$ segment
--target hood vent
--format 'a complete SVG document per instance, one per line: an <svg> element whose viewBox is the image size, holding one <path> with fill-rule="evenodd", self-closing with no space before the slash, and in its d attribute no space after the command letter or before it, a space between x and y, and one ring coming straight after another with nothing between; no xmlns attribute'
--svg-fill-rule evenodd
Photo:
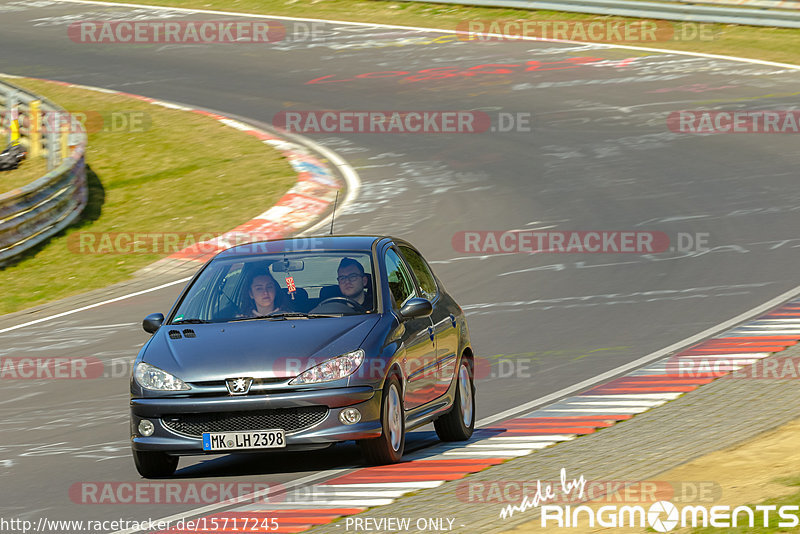
<svg viewBox="0 0 800 534"><path fill-rule="evenodd" d="M194 330L190 329L184 329L183 331L183 335L187 338L195 338L196 336Z"/></svg>
<svg viewBox="0 0 800 534"><path fill-rule="evenodd" d="M169 333L169 337L172 339L181 339L181 333L177 330L170 330Z"/></svg>

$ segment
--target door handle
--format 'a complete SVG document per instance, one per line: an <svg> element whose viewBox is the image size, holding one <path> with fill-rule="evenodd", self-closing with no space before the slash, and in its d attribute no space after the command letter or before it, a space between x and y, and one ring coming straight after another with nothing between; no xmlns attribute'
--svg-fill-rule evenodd
<svg viewBox="0 0 800 534"><path fill-rule="evenodd" d="M428 329L429 336L431 341L433 342L434 340L434 331L433 327L429 326Z"/></svg>
<svg viewBox="0 0 800 534"><path fill-rule="evenodd" d="M455 328L456 328L456 317L452 314L449 315L451 321L452 327Z"/></svg>

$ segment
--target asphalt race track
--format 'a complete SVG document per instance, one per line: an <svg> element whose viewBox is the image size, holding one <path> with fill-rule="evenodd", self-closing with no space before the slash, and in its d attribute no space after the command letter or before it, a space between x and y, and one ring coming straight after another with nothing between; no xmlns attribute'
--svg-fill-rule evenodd
<svg viewBox="0 0 800 534"><path fill-rule="evenodd" d="M266 124L284 110L483 110L496 122L498 113L531 113L532 130L465 134L306 134L348 160L363 181L359 199L337 215L337 233L389 233L416 243L467 312L475 349L493 368L477 382L479 420L603 373L710 328L796 287L799 257L800 188L797 178L800 156L793 135L694 135L670 131L665 120L670 112L689 109L789 109L796 104L800 72L774 66L648 51L547 42L462 42L438 33L324 23L318 40L267 44L91 44L71 41L66 30L73 21L150 19L219 20L222 16L66 3L0 2L0 72L105 87L209 109ZM80 505L69 488L82 481L139 481L129 454L127 396L129 363L147 337L138 324L147 313L167 310L181 286L174 286L84 312L0 334L0 356L87 356L118 362L116 376L100 380L3 381L0 391L0 517L76 519L159 518L196 507L192 505ZM651 254L469 254L454 249L452 239L457 232L513 229L661 231L674 241L679 233L707 235L708 250ZM345 444L328 451L298 455L212 457L182 460L177 476L184 479L282 484L323 471L345 469L360 462L357 448ZM446 72L462 72L481 65L472 76L417 74L426 68L457 67ZM410 438L409 447L424 446L432 433L423 431Z"/></svg>

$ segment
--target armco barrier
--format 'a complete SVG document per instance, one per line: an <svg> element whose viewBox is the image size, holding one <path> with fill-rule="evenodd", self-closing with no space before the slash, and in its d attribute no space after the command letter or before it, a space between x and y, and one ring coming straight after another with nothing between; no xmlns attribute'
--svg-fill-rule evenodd
<svg viewBox="0 0 800 534"><path fill-rule="evenodd" d="M84 158L87 142L86 133L77 132L70 135L68 156L59 161L61 151L57 135L43 136L42 149L55 167L42 177L24 186L0 195L0 267L22 252L36 245L70 225L80 215L87 203L88 193ZM22 142L30 150L28 111L31 102L39 101L43 112L66 114L65 110L44 98L7 83L0 81L0 100L4 105L11 94L20 107Z"/></svg>
<svg viewBox="0 0 800 534"><path fill-rule="evenodd" d="M754 9L683 4L669 0L665 3L632 0L454 0L406 0L434 3L540 10L546 10L656 19L692 22L701 22L791 28L800 28L800 11L794 10Z"/></svg>

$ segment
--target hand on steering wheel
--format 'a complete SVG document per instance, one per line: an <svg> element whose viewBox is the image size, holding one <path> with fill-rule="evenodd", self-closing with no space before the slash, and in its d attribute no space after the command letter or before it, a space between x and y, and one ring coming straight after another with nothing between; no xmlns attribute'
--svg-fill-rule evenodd
<svg viewBox="0 0 800 534"><path fill-rule="evenodd" d="M357 312L363 312L364 310L363 306L352 300L345 297L332 297L326 299L322 301L317 305L318 307L330 302L337 302L342 303L347 305Z"/></svg>

